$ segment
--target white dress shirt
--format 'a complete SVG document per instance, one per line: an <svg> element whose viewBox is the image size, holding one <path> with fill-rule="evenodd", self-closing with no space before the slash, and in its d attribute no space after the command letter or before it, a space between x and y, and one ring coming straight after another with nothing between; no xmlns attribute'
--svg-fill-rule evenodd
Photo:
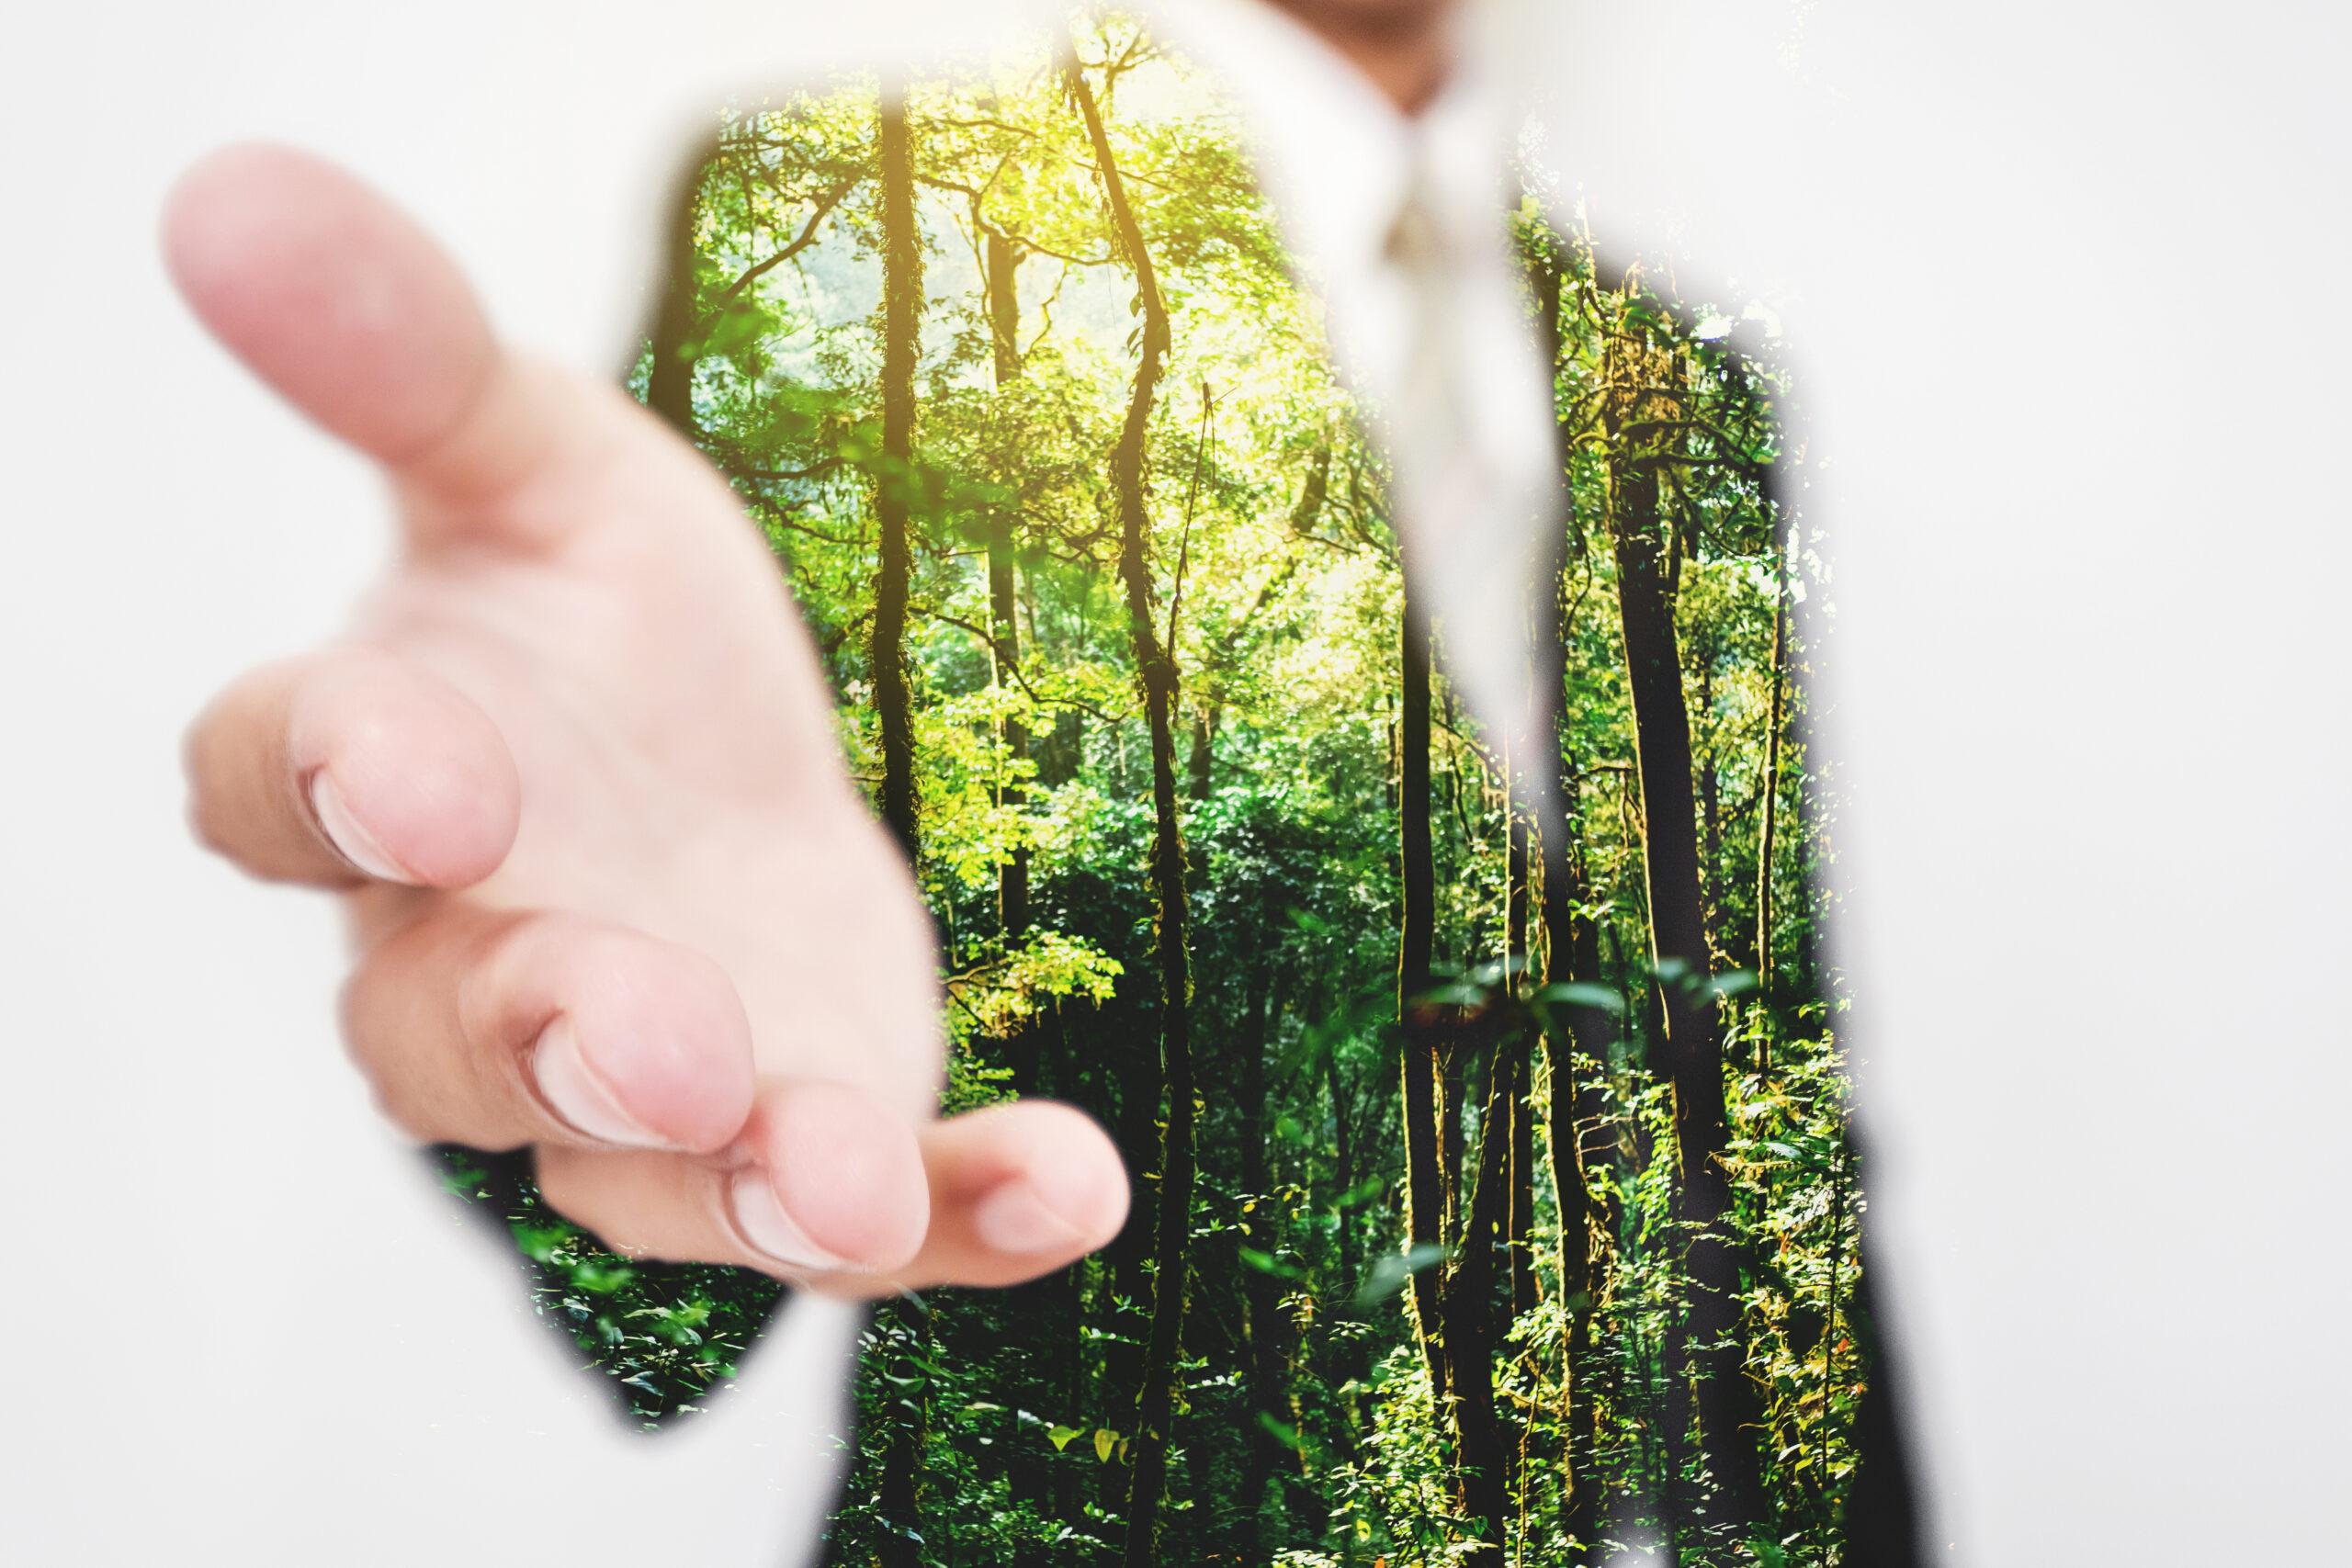
<svg viewBox="0 0 2352 1568"><path fill-rule="evenodd" d="M1533 713L1523 653L1522 598L1544 528L1560 525L1552 391L1507 230L1518 115L1464 38L1459 67L1429 107L1408 118L1318 36L1262 0L1182 0L1156 8L1155 28L1217 77L1233 100L1302 280L1322 301L1336 364L1374 415L1396 414L1385 433L1395 470L1394 518L1438 634L1440 662L1480 720L1505 733L1524 730ZM1458 403L1433 446L1425 422L1406 417L1429 391L1409 383L1430 373L1430 344L1414 340L1434 328L1445 397ZM1434 276L1415 276L1391 240L1408 199L1416 203ZM1515 761L1534 784L1548 783L1547 750L1533 747ZM1419 321L1433 293L1442 298L1442 322Z"/></svg>

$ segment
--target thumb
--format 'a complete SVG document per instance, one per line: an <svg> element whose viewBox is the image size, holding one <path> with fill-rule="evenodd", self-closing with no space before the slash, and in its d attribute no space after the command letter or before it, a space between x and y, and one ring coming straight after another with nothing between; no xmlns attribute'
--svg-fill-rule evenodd
<svg viewBox="0 0 2352 1568"><path fill-rule="evenodd" d="M215 152L184 174L167 200L161 240L168 271L197 315L234 355L316 423L395 470L447 486L514 467L514 446L533 437L535 420L515 417L521 396L501 396L515 380L474 294L452 260L406 215L352 175L311 154L278 146L248 143ZM443 459L455 449L464 457L455 468Z"/></svg>

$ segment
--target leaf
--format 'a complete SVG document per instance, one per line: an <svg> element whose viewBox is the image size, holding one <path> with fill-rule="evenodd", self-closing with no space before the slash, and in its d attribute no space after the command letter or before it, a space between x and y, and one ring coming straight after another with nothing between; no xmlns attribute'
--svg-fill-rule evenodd
<svg viewBox="0 0 2352 1568"><path fill-rule="evenodd" d="M1114 1448L1120 1441L1120 1435L1112 1428L1097 1428L1093 1435L1093 1447L1099 1461L1108 1463Z"/></svg>
<svg viewBox="0 0 2352 1568"><path fill-rule="evenodd" d="M698 354L718 357L738 354L775 332L779 324L773 314L744 299L739 299L731 305L712 327L698 347Z"/></svg>
<svg viewBox="0 0 2352 1568"><path fill-rule="evenodd" d="M1261 1411L1257 1416L1258 1424L1285 1449L1303 1459L1319 1462L1322 1457L1321 1446L1310 1436L1300 1429L1279 1420L1270 1413Z"/></svg>
<svg viewBox="0 0 2352 1568"><path fill-rule="evenodd" d="M1305 1270L1285 1263L1269 1253L1247 1246L1238 1248L1240 1262L1261 1272L1295 1282L1304 1282L1309 1278Z"/></svg>
<svg viewBox="0 0 2352 1568"><path fill-rule="evenodd" d="M1532 1000L1540 1006L1592 1008L1613 1014L1623 1014L1624 1008L1623 997L1615 989L1588 982L1568 982L1546 987L1536 992Z"/></svg>
<svg viewBox="0 0 2352 1568"><path fill-rule="evenodd" d="M538 1226L517 1222L509 1227L518 1250L537 1263L549 1263L573 1233L568 1225Z"/></svg>
<svg viewBox="0 0 2352 1568"><path fill-rule="evenodd" d="M1709 988L1718 999L1725 999L1744 994L1756 988L1758 982L1756 975L1750 971L1741 970L1713 977L1709 983Z"/></svg>
<svg viewBox="0 0 2352 1568"><path fill-rule="evenodd" d="M1057 1425L1048 1429L1046 1435L1057 1451L1065 1451L1071 1440L1082 1434L1082 1429L1066 1426Z"/></svg>
<svg viewBox="0 0 2352 1568"><path fill-rule="evenodd" d="M1355 1303L1361 1307L1369 1307L1401 1291L1409 1277L1447 1258L1446 1249L1434 1244L1421 1243L1402 1253L1385 1255L1380 1258L1354 1296Z"/></svg>
<svg viewBox="0 0 2352 1568"><path fill-rule="evenodd" d="M573 1266L571 1271L571 1282L578 1288L597 1294L611 1294L625 1287L636 1277L634 1269L625 1265L609 1265L596 1260L586 1260Z"/></svg>

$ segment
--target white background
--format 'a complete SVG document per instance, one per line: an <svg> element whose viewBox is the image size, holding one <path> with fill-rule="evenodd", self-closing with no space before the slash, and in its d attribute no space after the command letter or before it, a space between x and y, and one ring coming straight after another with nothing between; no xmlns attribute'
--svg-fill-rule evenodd
<svg viewBox="0 0 2352 1568"><path fill-rule="evenodd" d="M1807 507L1834 532L1841 661L1826 691L1851 802L1844 834L1885 1286L1911 1370L1939 1558L1977 1564L2318 1562L2335 1555L2349 1378L2341 1344L2346 909L2345 431L2346 16L2315 5L1522 0L1512 56L1549 110L1545 154L1607 237L1673 256L1687 290L1772 301L1801 359L1816 471ZM222 139L267 133L349 160L447 236L512 336L585 367L616 367L639 316L662 181L714 89L789 78L814 57L944 44L987 25L985 4L290 4L58 6L12 18L0 82L5 215L0 585L0 1335L9 1423L0 1441L0 1556L22 1562L546 1561L775 1562L821 1490L837 1320L804 1322L802 1351L765 1358L726 1416L651 1445L628 1438L516 1309L517 1293L375 1124L331 1037L339 939L323 903L246 886L183 840L175 735L209 690L244 664L319 637L385 547L384 508L368 477L237 376L171 301L153 254L153 213L174 171Z"/></svg>

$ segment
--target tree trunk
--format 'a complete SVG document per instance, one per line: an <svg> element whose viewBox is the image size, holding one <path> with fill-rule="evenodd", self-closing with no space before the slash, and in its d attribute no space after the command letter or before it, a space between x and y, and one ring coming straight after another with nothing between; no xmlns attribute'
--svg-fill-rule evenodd
<svg viewBox="0 0 2352 1568"><path fill-rule="evenodd" d="M1323 1070L1326 1091L1333 1112L1332 1186L1342 1202L1351 1201L1359 1179L1354 1146L1354 1129L1339 1063L1339 1054L1335 1048L1323 1053ZM1340 1279L1344 1289L1352 1292L1361 1281L1355 1242L1356 1224L1351 1213L1343 1207L1337 1215L1335 1247Z"/></svg>
<svg viewBox="0 0 2352 1568"><path fill-rule="evenodd" d="M1555 1009L1545 1043L1551 1071L1546 1117L1551 1170L1558 1201L1560 1287L1569 1326L1562 1350L1562 1427L1566 1430L1560 1531L1592 1562L1597 1562L1602 1496L1597 1457L1599 1371L1595 1342L1605 1253L1598 1239L1615 1232L1615 1215L1599 1209L1589 1195L1590 1175L1611 1156L1606 1080L1615 1035L1615 1018L1607 1008L1578 1000ZM1581 841L1582 805L1579 763L1566 751L1566 685L1575 632L1565 581L1568 562L1580 558L1585 540L1566 479L1574 430L1556 422L1562 529L1544 579L1536 645L1540 732L1553 741L1559 784L1538 824L1542 922L1545 935L1545 987L1574 984L1599 988L1603 981L1600 929L1587 912L1592 896ZM1551 248L1531 257L1530 273L1550 363L1559 360L1564 280L1558 253Z"/></svg>
<svg viewBox="0 0 2352 1568"><path fill-rule="evenodd" d="M1509 1315L1514 1321L1535 1306L1537 1292L1531 1242L1533 1227L1534 1181L1532 1111L1523 1080L1509 1102L1510 1137L1507 1216L1505 1233L1510 1280ZM1506 937L1508 985L1514 997L1525 995L1524 978L1529 953L1529 901L1531 869L1531 822L1516 797L1509 800Z"/></svg>
<svg viewBox="0 0 2352 1568"><path fill-rule="evenodd" d="M1008 1292L1007 1323L1023 1367L1020 1408L1036 1416L1057 1406L1057 1371L1078 1353L1073 1270L1064 1269ZM1012 685L1020 657L1015 549L1016 509L1006 507L989 520L986 555L992 686L1002 699ZM985 230L985 291L990 329L995 389L1001 393L1019 378L1018 249L1002 231ZM1007 1467L1010 1498L1047 1512L1055 1509L1053 1452L1033 1434L1019 1429L1017 1417ZM1006 952L1019 947L1030 929L1029 849L1017 842L998 869L999 930ZM1003 1042L1016 1095L1025 1099L1047 1091L1045 1049L1054 1032L1033 1025L1016 1027L1013 1037ZM1010 769L999 789L999 804L1009 812L1018 813L1025 803L1025 785L1017 770L1027 759L1028 735L1020 717L1007 715L1000 730ZM1046 1568L1053 1557L1047 1540L1024 1535L1014 1545L1013 1568Z"/></svg>
<svg viewBox="0 0 2352 1568"><path fill-rule="evenodd" d="M1552 1073L1547 1115L1552 1174L1559 1208L1561 1291L1570 1326L1563 1350L1562 1419L1566 1431L1562 1532L1589 1552L1596 1549L1600 1524L1600 1480L1597 1468L1593 1354L1604 1255L1595 1235L1614 1231L1613 1216L1598 1211L1589 1195L1590 1174L1610 1156L1606 1077L1614 1028L1608 1010L1578 1001L1559 1009L1546 1043ZM1566 770L1555 822L1549 826L1544 858L1544 913L1549 958L1545 984L1598 986L1601 976L1599 932L1585 911L1589 897L1581 847L1574 840L1579 801L1575 773Z"/></svg>
<svg viewBox="0 0 2352 1568"><path fill-rule="evenodd" d="M1740 1532L1767 1522L1758 1465L1758 1400L1744 1369L1737 1296L1741 1282L1732 1192L1720 1161L1727 1142L1722 1054L1703 908L1690 719L1681 677L1659 499L1659 468L1668 456L1656 446L1628 441L1626 424L1673 418L1648 391L1659 383L1667 355L1621 333L1605 344L1602 413L1608 440L1611 518L1644 819L1644 864L1664 1044L1662 1067L1673 1092L1679 1217L1694 1230L1688 1257L1690 1291L1689 1315L1672 1358L1675 1393L1694 1382L1702 1440L1716 1485L1717 1507L1702 1510L1687 1483L1692 1464L1682 1412L1670 1408L1664 1422L1678 1526L1723 1525Z"/></svg>
<svg viewBox="0 0 2352 1568"><path fill-rule="evenodd" d="M1492 1353L1501 1353L1510 1325L1537 1304L1537 1284L1532 1244L1534 1211L1533 1111L1529 1092L1532 1040L1516 1024L1500 1047L1509 1054L1510 1082L1503 1109L1508 1118L1504 1205L1500 1235L1506 1275L1501 1320L1494 1336ZM1524 979L1529 954L1529 908L1531 887L1531 821L1517 790L1507 781L1506 981L1509 991L1515 998L1527 994ZM1516 1476L1524 1457L1524 1423L1498 1416L1507 1480ZM1522 758L1528 737L1515 737L1511 755Z"/></svg>
<svg viewBox="0 0 2352 1568"><path fill-rule="evenodd" d="M1458 1238L1466 1226L1465 1198L1475 1184L1475 1172L1470 1170L1464 1111L1476 1098L1466 1082L1472 1059L1449 1029L1439 1039L1436 1048L1438 1056L1436 1115L1438 1119L1442 1183L1442 1235ZM1438 1015L1441 1027L1455 1021L1451 1009Z"/></svg>
<svg viewBox="0 0 2352 1568"><path fill-rule="evenodd" d="M1826 1541L1834 1537L1835 1507L1830 1464L1830 1450L1833 1433L1834 1392L1838 1384L1838 1350L1840 1341L1839 1310L1840 1273L1844 1263L1849 1182L1846 1150L1841 1145L1832 1152L1832 1200L1829 1218L1828 1272L1823 1337L1823 1407L1819 1421L1819 1449L1815 1479Z"/></svg>
<svg viewBox="0 0 2352 1568"><path fill-rule="evenodd" d="M1787 519L1775 508L1773 585L1775 595L1774 634L1771 648L1766 751L1759 805L1756 935L1758 1001L1769 1010L1774 991L1774 866L1786 712L1789 625ZM1769 1032L1758 1037L1758 1071L1770 1068Z"/></svg>
<svg viewBox="0 0 2352 1568"><path fill-rule="evenodd" d="M1084 120L1117 243L1134 274L1141 327L1138 357L1128 408L1112 463L1121 529L1119 571L1125 594L1132 644L1149 729L1155 829L1149 866L1155 901L1166 1122L1161 1151L1153 1311L1131 1454L1131 1482L1124 1559L1126 1568L1151 1568L1158 1561L1158 1531L1182 1340L1194 1158L1194 1100L1190 1043L1189 903L1181 832L1173 725L1179 699L1179 675L1172 648L1163 647L1156 626L1146 478L1147 437L1159 380L1170 345L1169 316L1096 100L1074 58L1064 64L1065 82Z"/></svg>
<svg viewBox="0 0 2352 1568"><path fill-rule="evenodd" d="M1716 660L1711 649L1702 660L1697 702L1707 739L1697 768L1702 832L1702 886L1703 908L1711 954L1728 953L1729 943L1724 940L1724 899L1722 788L1714 724L1714 682Z"/></svg>
<svg viewBox="0 0 2352 1568"><path fill-rule="evenodd" d="M929 1351L930 1323L925 1310L905 1296L894 1298L877 1317L893 1356L912 1384L889 1408L883 1468L876 1499L879 1528L876 1557L878 1568L924 1568L921 1543L923 1450L927 1444L930 1384L919 1363L933 1359Z"/></svg>
<svg viewBox="0 0 2352 1568"><path fill-rule="evenodd" d="M884 458L876 481L876 507L880 537L871 659L882 752L881 816L910 860L915 857L917 812L910 703L904 647L911 564L910 497L915 411L914 379L922 284L913 204L912 160L902 101L886 96L879 118L880 198L884 269L881 392Z"/></svg>
<svg viewBox="0 0 2352 1568"><path fill-rule="evenodd" d="M1187 770L1187 799L1195 805L1206 802L1210 798L1213 784L1216 711L1204 705L1193 715Z"/></svg>
<svg viewBox="0 0 2352 1568"><path fill-rule="evenodd" d="M1507 1218L1511 1100L1520 1090L1526 1058L1521 1041L1506 1036L1489 1047L1477 1161L1456 1259L1444 1271L1441 1309L1455 1443L1453 1492L1474 1541L1459 1559L1468 1568L1499 1568L1504 1560L1510 1455L1493 1391L1493 1360L1498 1340L1495 1324L1498 1290L1495 1264L1498 1241Z"/></svg>
<svg viewBox="0 0 2352 1568"><path fill-rule="evenodd" d="M922 291L919 244L914 218L912 163L902 102L886 95L879 109L880 204L884 235L882 385L884 462L875 486L880 536L871 658L883 744L882 818L910 863L918 860L919 844L910 705L903 648L911 562L906 476L911 462L915 405L913 384ZM896 1406L888 1438L879 1500L885 1528L879 1559L884 1568L916 1568L920 1562L920 1479L927 1439L928 1385L924 1379ZM902 1296L887 1310L892 1338L910 1360L909 1374L923 1378L911 1361L930 1333L923 1310Z"/></svg>
<svg viewBox="0 0 2352 1568"><path fill-rule="evenodd" d="M1265 1425L1265 1418L1286 1418L1286 1348L1290 1336L1281 1308L1281 1280L1262 1269L1245 1266L1240 1269L1247 1342L1245 1377L1250 1427L1244 1435L1249 1450L1238 1502L1246 1539L1252 1542L1252 1562L1266 1562L1289 1541L1269 1539L1262 1523L1264 1499L1272 1476L1289 1450ZM1245 1012L1238 1111L1241 1123L1240 1191L1253 1204L1243 1231L1250 1246L1271 1255L1276 1243L1268 1145L1268 1074L1270 976L1261 966L1252 973Z"/></svg>
<svg viewBox="0 0 2352 1568"><path fill-rule="evenodd" d="M677 195L668 237L667 282L651 332L647 406L688 442L699 439L691 394L695 375L695 337L697 319L695 229L707 157L697 159Z"/></svg>
<svg viewBox="0 0 2352 1568"><path fill-rule="evenodd" d="M1401 1100L1406 1184L1405 1227L1408 1250L1441 1247L1444 1243L1447 1182L1440 1122L1442 1075L1436 1022L1421 998L1431 988L1435 907L1431 819L1430 631L1408 570L1404 579L1399 730L1399 791L1401 908L1398 1012L1402 1034ZM1408 1278L1407 1292L1436 1408L1442 1412L1448 1392L1439 1319L1439 1268L1422 1268Z"/></svg>
<svg viewBox="0 0 2352 1568"><path fill-rule="evenodd" d="M1012 683L1020 661L1015 555L1016 508L1006 507L989 521L987 553L993 684L1001 695ZM986 236L987 288L996 388L1001 393L1019 378L1017 272L1019 254L1008 237L991 229ZM1026 843L1018 843L999 868L998 901L1001 930L1008 950L1018 944L1028 931L1030 853ZM1018 771L1027 759L1028 734L1020 717L1009 716L1002 722L1002 740L1011 770L1000 790L1000 803L1008 813L1018 813L1025 804L1025 784Z"/></svg>

